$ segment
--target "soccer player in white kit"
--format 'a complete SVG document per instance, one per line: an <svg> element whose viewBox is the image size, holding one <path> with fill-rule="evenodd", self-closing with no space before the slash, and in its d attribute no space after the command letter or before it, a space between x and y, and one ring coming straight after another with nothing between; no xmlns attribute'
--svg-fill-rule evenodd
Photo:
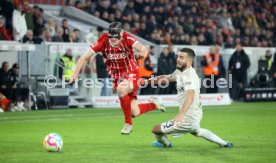
<svg viewBox="0 0 276 163"><path fill-rule="evenodd" d="M200 128L200 122L202 118L202 108L200 100L200 81L198 76L195 70L192 66L195 55L194 51L189 48L183 48L178 52L177 63L175 72L169 75L165 75L159 76L153 79L154 83L165 79L170 82L175 81L177 82L177 93L179 105L179 113L174 119L155 126L152 130L155 136L157 141L153 142L153 147L172 147L172 143L168 141L167 135L170 134L177 136L184 134L189 133L193 134L195 136L202 137L207 140L215 143L222 147L232 147L233 144L225 141L210 131L206 129Z"/></svg>

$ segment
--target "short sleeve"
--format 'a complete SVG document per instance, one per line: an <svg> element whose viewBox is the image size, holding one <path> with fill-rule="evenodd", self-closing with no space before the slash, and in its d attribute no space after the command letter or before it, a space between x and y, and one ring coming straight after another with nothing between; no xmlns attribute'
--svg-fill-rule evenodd
<svg viewBox="0 0 276 163"><path fill-rule="evenodd" d="M91 49L96 53L101 52L104 45L107 40L106 39L106 34L103 35L94 43L90 45Z"/></svg>
<svg viewBox="0 0 276 163"><path fill-rule="evenodd" d="M184 88L185 90L189 90L190 89L194 90L198 89L196 87L196 81L194 80L194 76L189 70L187 73L186 71L183 77L184 78L183 85L184 83Z"/></svg>
<svg viewBox="0 0 276 163"><path fill-rule="evenodd" d="M172 74L168 75L167 74L167 78L170 80L168 81L176 81L177 79L177 74L178 76L180 72L177 68Z"/></svg>
<svg viewBox="0 0 276 163"><path fill-rule="evenodd" d="M125 32L125 36L126 42L128 47L133 48L133 46L139 41L131 35L129 33Z"/></svg>

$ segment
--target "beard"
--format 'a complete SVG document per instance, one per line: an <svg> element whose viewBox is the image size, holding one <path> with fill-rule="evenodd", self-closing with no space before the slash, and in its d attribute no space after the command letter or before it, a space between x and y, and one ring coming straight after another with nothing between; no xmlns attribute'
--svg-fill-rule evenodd
<svg viewBox="0 0 276 163"><path fill-rule="evenodd" d="M178 63L177 62L176 69L177 69L181 71L184 71L187 66L187 63L183 63L182 65Z"/></svg>

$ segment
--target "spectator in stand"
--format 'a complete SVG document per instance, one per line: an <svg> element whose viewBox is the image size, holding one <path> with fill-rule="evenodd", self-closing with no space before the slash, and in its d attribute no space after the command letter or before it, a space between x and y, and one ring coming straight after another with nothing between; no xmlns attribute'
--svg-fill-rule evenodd
<svg viewBox="0 0 276 163"><path fill-rule="evenodd" d="M206 45L207 43L203 34L199 34L198 39L198 45Z"/></svg>
<svg viewBox="0 0 276 163"><path fill-rule="evenodd" d="M58 26L56 34L52 37L52 42L64 42L63 37L63 30L60 26L59 28Z"/></svg>
<svg viewBox="0 0 276 163"><path fill-rule="evenodd" d="M29 90L27 86L26 88L26 84L19 82L19 67L17 63L16 63L14 64L13 64L12 68L8 71L10 80L12 87L12 93L13 91L12 100L13 102L16 106L12 109L16 108L16 111L27 111L27 110L24 106L25 102L28 98L29 94Z"/></svg>
<svg viewBox="0 0 276 163"><path fill-rule="evenodd" d="M120 10L116 10L115 13L115 21L121 21L122 14Z"/></svg>
<svg viewBox="0 0 276 163"><path fill-rule="evenodd" d="M128 0L127 5L124 10L123 13L124 16L128 15L132 15L135 14L134 6L134 2L133 1L129 1Z"/></svg>
<svg viewBox="0 0 276 163"><path fill-rule="evenodd" d="M75 2L74 7L76 7L78 9L83 10L83 7L80 1L78 0L76 1Z"/></svg>
<svg viewBox="0 0 276 163"><path fill-rule="evenodd" d="M232 55L229 61L229 65L228 70L229 74L232 74L232 89L230 89L230 97L234 100L239 100L242 96L244 88L248 87L247 86L247 71L250 65L250 61L248 56L243 49L240 43L236 45L236 50Z"/></svg>
<svg viewBox="0 0 276 163"><path fill-rule="evenodd" d="M103 0L99 1L99 2L95 9L95 12L99 12L100 14L100 18L104 17L103 16L103 13L107 12L108 13L114 13L109 9L111 9L110 6L110 2L107 0Z"/></svg>
<svg viewBox="0 0 276 163"><path fill-rule="evenodd" d="M11 36L8 30L6 29L5 24L5 19L3 15L0 15L0 40L12 40Z"/></svg>
<svg viewBox="0 0 276 163"><path fill-rule="evenodd" d="M225 28L223 29L229 30L233 32L235 30L233 24L229 13L226 12L228 11L223 11L223 12L219 19L219 27L221 28Z"/></svg>
<svg viewBox="0 0 276 163"><path fill-rule="evenodd" d="M44 25L45 21L44 23L43 12L44 12L42 8L37 7L34 11L35 11L34 14L33 18L34 22L34 28L33 32L35 37L39 37L41 34L44 28Z"/></svg>
<svg viewBox="0 0 276 163"><path fill-rule="evenodd" d="M74 43L78 42L77 41L77 37L75 32L70 32L69 37L69 42Z"/></svg>
<svg viewBox="0 0 276 163"><path fill-rule="evenodd" d="M57 27L56 22L53 18L48 18L48 21L46 25L45 24L46 29L47 27L49 31L52 38L56 33L57 31Z"/></svg>
<svg viewBox="0 0 276 163"><path fill-rule="evenodd" d="M193 35L190 40L190 45L198 45L197 37Z"/></svg>
<svg viewBox="0 0 276 163"><path fill-rule="evenodd" d="M52 42L52 38L49 28L44 28L44 29L41 35L42 40L46 42Z"/></svg>
<svg viewBox="0 0 276 163"><path fill-rule="evenodd" d="M28 30L26 34L23 38L22 42L24 43L33 44L41 44L43 41L43 39L39 37L34 37L33 35L33 31L32 30Z"/></svg>
<svg viewBox="0 0 276 163"><path fill-rule="evenodd" d="M76 39L75 37L75 42L82 42L80 36L80 30L75 28L74 30L73 28L73 34L74 32Z"/></svg>
<svg viewBox="0 0 276 163"><path fill-rule="evenodd" d="M42 33L45 27L44 26L43 17L39 17L35 20L38 22L35 23L35 27L33 31L35 37L39 37Z"/></svg>
<svg viewBox="0 0 276 163"><path fill-rule="evenodd" d="M234 46L235 48L234 41L233 37L229 36L228 35L226 43L224 44L224 48L234 48Z"/></svg>
<svg viewBox="0 0 276 163"><path fill-rule="evenodd" d="M176 59L176 58L175 54L171 53L169 47L165 47L164 49L163 47L163 52L161 53L159 58L158 61L158 66L157 75L167 75L173 73L175 69ZM174 92L174 89L173 91L169 85L167 88L160 88L158 94L170 94Z"/></svg>
<svg viewBox="0 0 276 163"><path fill-rule="evenodd" d="M62 35L64 43L65 42L70 42L69 36L70 38L70 31L68 26L68 22L67 19L63 19L62 22L63 35Z"/></svg>
<svg viewBox="0 0 276 163"><path fill-rule="evenodd" d="M154 70L153 64L152 64L150 59L150 55L149 55L145 58L138 56L137 61L139 67L139 71L141 76L143 79L147 79L151 78L154 72L153 70ZM145 87L140 88L140 93L141 95L145 95L152 94L152 90L151 85L148 85Z"/></svg>
<svg viewBox="0 0 276 163"><path fill-rule="evenodd" d="M7 97L7 98L11 100L12 98L12 93L13 95L12 88L12 87L9 74L8 72L9 70L9 63L5 61L2 64L2 66L0 70L0 93L1 93Z"/></svg>
<svg viewBox="0 0 276 163"><path fill-rule="evenodd" d="M221 54L221 46L217 44L216 46L215 44L215 54L219 54L220 57L219 62L219 72L220 70L219 77L221 78L225 78L226 76L226 69L223 62L223 56Z"/></svg>
<svg viewBox="0 0 276 163"><path fill-rule="evenodd" d="M102 81L103 86L101 92L101 96L111 96L112 94L112 87L111 87L112 85L111 80L108 73L106 69L107 68L105 63L104 60L103 56L101 54L97 54L99 55L96 55L96 62L97 78L98 78L101 83Z"/></svg>
<svg viewBox="0 0 276 163"><path fill-rule="evenodd" d="M154 75L157 74L158 65L158 61L156 55L156 50L157 50L155 46L150 46L149 57L151 63L153 67L153 73Z"/></svg>
<svg viewBox="0 0 276 163"><path fill-rule="evenodd" d="M85 4L83 8L84 11L90 14L92 14L94 12L96 5L96 3L92 3L92 0L85 0Z"/></svg>
<svg viewBox="0 0 276 163"><path fill-rule="evenodd" d="M89 33L86 35L85 40L86 43L91 43L96 42L97 38L98 40L98 35L99 35L97 30L95 29L90 29Z"/></svg>
<svg viewBox="0 0 276 163"><path fill-rule="evenodd" d="M14 8L14 4L13 6L12 1L4 0L0 0L0 15L4 16L5 18L5 24L6 28L11 35L13 32L12 19Z"/></svg>
<svg viewBox="0 0 276 163"><path fill-rule="evenodd" d="M27 26L24 13L23 12L23 8L21 4L19 3L16 7L16 8L13 12L12 22L13 26L13 36L14 40L18 41L22 39L27 32Z"/></svg>
<svg viewBox="0 0 276 163"><path fill-rule="evenodd" d="M29 0L24 0L23 3L23 11L25 15L26 25L27 23L27 29L30 30L34 30L34 24L33 15L33 11L29 4Z"/></svg>
<svg viewBox="0 0 276 163"><path fill-rule="evenodd" d="M218 93L218 88L216 84L218 78L224 76L225 72L225 67L224 69L222 58L219 52L220 47L219 46L213 47L212 45L209 52L205 54L201 63L203 67L203 70L205 79L208 79L206 85L206 93ZM214 83L211 83L212 82Z"/></svg>

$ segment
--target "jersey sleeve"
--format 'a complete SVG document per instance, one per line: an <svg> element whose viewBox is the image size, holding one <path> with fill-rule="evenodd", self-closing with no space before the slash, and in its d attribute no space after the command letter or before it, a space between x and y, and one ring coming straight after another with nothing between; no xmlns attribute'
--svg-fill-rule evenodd
<svg viewBox="0 0 276 163"><path fill-rule="evenodd" d="M184 89L187 90L192 89L193 90L197 90L196 85L196 81L195 83L194 77L192 73L188 71L188 73L187 71L184 75Z"/></svg>
<svg viewBox="0 0 276 163"><path fill-rule="evenodd" d="M125 37L127 45L129 48L133 48L133 47L138 41L138 40L128 33L125 33Z"/></svg>
<svg viewBox="0 0 276 163"><path fill-rule="evenodd" d="M104 45L107 40L106 38L106 34L103 35L94 43L90 45L90 48L96 53L101 52L103 49Z"/></svg>
<svg viewBox="0 0 276 163"><path fill-rule="evenodd" d="M177 75L179 75L179 70L176 69L172 74L168 75L167 74L167 78L169 79L169 81L175 82L177 79Z"/></svg>

